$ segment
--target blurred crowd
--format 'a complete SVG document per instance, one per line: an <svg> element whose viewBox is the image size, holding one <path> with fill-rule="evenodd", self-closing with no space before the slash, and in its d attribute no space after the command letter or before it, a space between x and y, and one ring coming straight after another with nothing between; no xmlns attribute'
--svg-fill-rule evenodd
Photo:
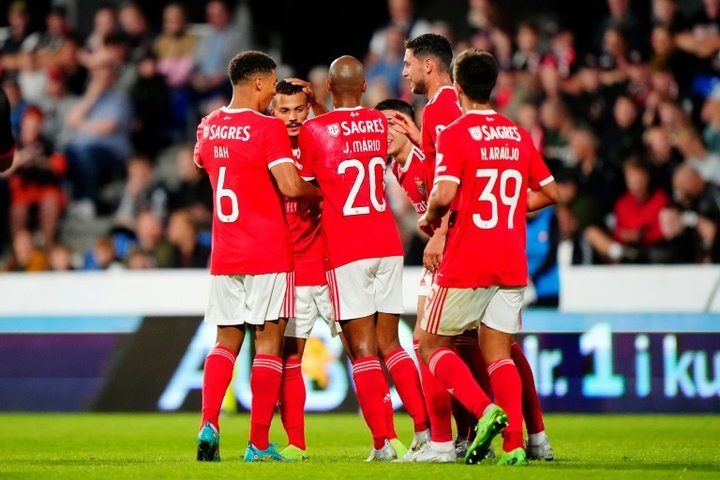
<svg viewBox="0 0 720 480"><path fill-rule="evenodd" d="M490 0L468 0L463 25L424 16L411 0L387 0L388 20L380 19L362 57L367 68L368 88L364 100L368 107L393 96L414 104L419 124L425 99L412 94L402 76L404 40L429 31L450 38L458 53L469 46L492 51L502 67L493 99L496 109L528 130L553 172L562 192L561 204L528 218L530 268L539 295L557 296L557 255L559 243L572 244L572 264L647 263L703 263L720 261L720 0L701 0L694 12L684 12L678 0L604 0L604 16L595 20L591 40L581 45L558 11L521 18ZM166 3L160 25L151 25L139 3L102 4L95 12L92 32L76 32L62 7L50 8L42 31L29 31L31 13L24 2L12 2L7 10L7 37L0 42L1 83L13 105L12 119L18 144L13 170L0 179L0 245L5 270L201 267L207 262L212 199L208 181L194 171L192 160L195 127L200 117L229 100L226 64L235 52L257 46L246 18L240 19L232 3L206 1L206 23L189 25L182 4ZM424 242L416 234L414 212L390 176L390 198L406 242L407 264L420 264ZM80 248L67 232L68 223L101 222L107 227ZM321 101L329 102L323 88L328 66L320 64L306 74ZM281 59L280 76L293 74L292 59Z"/></svg>

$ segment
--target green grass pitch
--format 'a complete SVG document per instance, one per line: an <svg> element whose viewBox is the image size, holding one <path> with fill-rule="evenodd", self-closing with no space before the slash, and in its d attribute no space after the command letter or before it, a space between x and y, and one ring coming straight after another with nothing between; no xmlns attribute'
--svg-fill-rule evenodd
<svg viewBox="0 0 720 480"><path fill-rule="evenodd" d="M248 417L245 413L222 417L221 446L222 462L216 464L195 462L195 442L200 414L83 414L0 414L0 479L204 479L248 478L253 480L270 479L418 479L453 480L466 478L551 480L570 479L720 479L720 415L578 415L550 414L546 416L546 426L556 453L554 462L533 462L527 467L500 467L495 465L369 464L363 462L370 450L370 435L360 416L352 414L308 415L306 420L310 460L300 464L244 464L242 460L248 433ZM407 443L411 436L411 422L404 413L397 413L396 418L400 438ZM271 434L273 439L283 443L285 438L276 416ZM497 438L493 446L498 452L501 446Z"/></svg>

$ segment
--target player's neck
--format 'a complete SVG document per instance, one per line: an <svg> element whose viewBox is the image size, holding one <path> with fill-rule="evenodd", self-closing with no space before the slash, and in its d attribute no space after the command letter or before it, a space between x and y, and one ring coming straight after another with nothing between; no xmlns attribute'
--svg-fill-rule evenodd
<svg viewBox="0 0 720 480"><path fill-rule="evenodd" d="M255 98L251 96L233 93L232 98L226 108L233 109L250 109L259 112L262 110L259 101Z"/></svg>
<svg viewBox="0 0 720 480"><path fill-rule="evenodd" d="M408 140L405 145L394 157L395 161L402 167L404 167L409 157L412 150L412 143Z"/></svg>
<svg viewBox="0 0 720 480"><path fill-rule="evenodd" d="M466 101L461 104L463 112L474 111L481 111L494 110L493 106L489 103L482 103Z"/></svg>
<svg viewBox="0 0 720 480"><path fill-rule="evenodd" d="M433 98L442 87L449 86L452 88L453 84L449 76L444 76L428 82L428 87L426 95L427 99L429 100Z"/></svg>
<svg viewBox="0 0 720 480"><path fill-rule="evenodd" d="M334 108L355 108L362 105L360 99L354 96L338 96L333 98L333 104Z"/></svg>
<svg viewBox="0 0 720 480"><path fill-rule="evenodd" d="M293 150L298 148L299 140L299 136L290 136L289 139L290 139L291 147Z"/></svg>

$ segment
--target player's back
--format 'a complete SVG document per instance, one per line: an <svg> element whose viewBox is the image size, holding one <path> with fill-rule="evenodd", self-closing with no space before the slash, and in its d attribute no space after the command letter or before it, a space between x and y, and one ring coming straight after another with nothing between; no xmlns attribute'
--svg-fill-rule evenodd
<svg viewBox="0 0 720 480"><path fill-rule="evenodd" d="M324 196L322 218L323 234L330 264L333 268L361 259L403 255L403 250L394 216L390 207L384 185L387 151L387 121L382 112L361 107L351 108L341 108L306 121L300 133L300 143L302 174L304 178L314 177Z"/></svg>
<svg viewBox="0 0 720 480"><path fill-rule="evenodd" d="M508 119L492 111L471 111L446 128L439 137L436 180L459 181L458 193L452 207L446 254L441 265L438 280L440 286L459 287L471 287L497 285L510 286L522 286L527 284L526 231L527 188L536 190L553 179L527 132Z"/></svg>
<svg viewBox="0 0 720 480"><path fill-rule="evenodd" d="M426 183L431 191L434 180L437 145L436 144L439 133L463 114L458 102L457 95L451 84L440 88L433 97L428 102L423 110L422 118L421 147L425 156L424 162L426 174Z"/></svg>
<svg viewBox="0 0 720 480"><path fill-rule="evenodd" d="M229 109L224 107L204 117L198 127L195 160L198 165L206 169L212 185L214 194L214 209L212 233L211 273L217 275L278 273L292 270L292 247L279 191L269 169L276 164L293 161L288 137L283 122L248 109Z"/></svg>

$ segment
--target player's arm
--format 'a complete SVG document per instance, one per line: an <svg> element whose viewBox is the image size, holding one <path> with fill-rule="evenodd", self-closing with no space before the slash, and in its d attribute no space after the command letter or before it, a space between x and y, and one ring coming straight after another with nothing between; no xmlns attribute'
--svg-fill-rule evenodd
<svg viewBox="0 0 720 480"><path fill-rule="evenodd" d="M10 105L6 95L2 89L0 89L0 172L2 172L9 169L12 164L15 147L15 141L12 132L10 117Z"/></svg>
<svg viewBox="0 0 720 480"><path fill-rule="evenodd" d="M532 212L556 203L559 201L559 191L556 183L554 180L543 186L538 190L528 190L527 207L527 211Z"/></svg>
<svg viewBox="0 0 720 480"><path fill-rule="evenodd" d="M322 195L319 189L301 178L294 164L290 161L275 164L270 170L277 183L281 193L289 198L305 200L311 202L318 202L322 199Z"/></svg>
<svg viewBox="0 0 720 480"><path fill-rule="evenodd" d="M458 183L447 180L441 180L436 182L429 197L428 208L424 215L418 220L418 226L420 230L433 237L438 230L444 226L444 231L439 232L443 235L447 233L447 223L449 215L450 206L457 193L458 187Z"/></svg>

